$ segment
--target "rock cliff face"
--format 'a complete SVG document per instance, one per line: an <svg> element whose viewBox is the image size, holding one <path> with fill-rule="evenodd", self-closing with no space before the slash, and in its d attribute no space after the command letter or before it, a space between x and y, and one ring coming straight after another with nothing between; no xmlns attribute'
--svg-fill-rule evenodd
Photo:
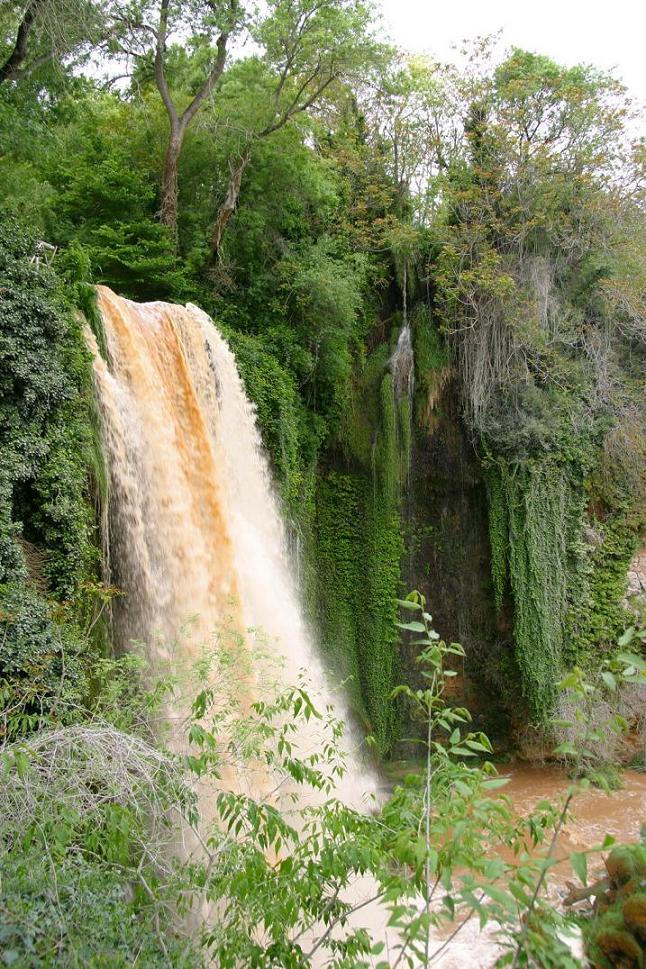
<svg viewBox="0 0 646 969"><path fill-rule="evenodd" d="M491 585L486 493L476 453L459 416L458 389L453 381L447 381L433 408L433 419L426 430L417 432L413 444L409 492L403 511L405 558L402 571L404 587L417 589L425 595L434 627L444 640L460 642L466 652L464 667L452 681L455 699L468 705L483 727L499 737L509 730L504 712L505 699L500 671L504 656L510 655L510 630L503 619L496 619ZM413 682L420 679L415 647L403 645L402 664L406 678Z"/></svg>
<svg viewBox="0 0 646 969"><path fill-rule="evenodd" d="M626 596L626 604L628 608L635 607L635 600L646 595L646 544L636 554L631 561L628 572L627 577L628 582Z"/></svg>

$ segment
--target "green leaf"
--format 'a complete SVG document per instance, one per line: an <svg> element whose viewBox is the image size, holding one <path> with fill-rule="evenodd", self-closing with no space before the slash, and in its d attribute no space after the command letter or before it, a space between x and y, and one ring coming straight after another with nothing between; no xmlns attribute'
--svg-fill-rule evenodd
<svg viewBox="0 0 646 969"><path fill-rule="evenodd" d="M421 611L422 607L419 603L408 600L396 599L397 605L404 609L415 611Z"/></svg>
<svg viewBox="0 0 646 969"><path fill-rule="evenodd" d="M511 881L509 884L509 890L514 897L523 907L528 908L531 904L531 898L522 888L517 882Z"/></svg>
<svg viewBox="0 0 646 969"><path fill-rule="evenodd" d="M491 747L484 744L479 741L469 738L467 738L464 742L469 748L479 752L491 753Z"/></svg>
<svg viewBox="0 0 646 969"><path fill-rule="evenodd" d="M460 780L456 779L453 782L454 788L465 797L470 797L471 793L471 790L467 784Z"/></svg>
<svg viewBox="0 0 646 969"><path fill-rule="evenodd" d="M577 750L571 743L567 742L563 742L554 749L554 753L563 755L577 757Z"/></svg>
<svg viewBox="0 0 646 969"><path fill-rule="evenodd" d="M627 666L642 671L646 671L646 662L638 655L631 653L622 652L616 657L619 662L623 663Z"/></svg>
<svg viewBox="0 0 646 969"><path fill-rule="evenodd" d="M516 905L510 894L499 886L493 885L485 885L482 890L493 900L497 902L509 911L515 910Z"/></svg>
<svg viewBox="0 0 646 969"><path fill-rule="evenodd" d="M625 630L617 640L618 646L623 647L628 645L633 639L636 631L634 625Z"/></svg>
<svg viewBox="0 0 646 969"><path fill-rule="evenodd" d="M577 852L572 854L570 857L570 861L575 872L584 886L587 886L587 858L585 854Z"/></svg>
<svg viewBox="0 0 646 969"><path fill-rule="evenodd" d="M608 689L613 692L617 689L617 683L615 677L611 672L607 671L602 671L601 676Z"/></svg>
<svg viewBox="0 0 646 969"><path fill-rule="evenodd" d="M500 788L506 785L510 782L510 777L499 777L497 778L493 778L482 782L482 788L489 790Z"/></svg>
<svg viewBox="0 0 646 969"><path fill-rule="evenodd" d="M405 623L397 622L395 625L399 628L407 631L416 632L426 632L426 629L423 623L416 621L413 621Z"/></svg>

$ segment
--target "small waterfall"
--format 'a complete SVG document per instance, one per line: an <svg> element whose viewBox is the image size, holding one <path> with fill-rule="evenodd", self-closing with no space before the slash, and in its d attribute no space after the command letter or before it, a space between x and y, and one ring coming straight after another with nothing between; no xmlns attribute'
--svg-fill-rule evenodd
<svg viewBox="0 0 646 969"><path fill-rule="evenodd" d="M390 358L389 365L393 380L393 392L397 409L398 442L400 458L400 481L406 492L409 490L412 459L412 427L414 396L414 353L410 325L404 316L405 322L400 331L396 347Z"/></svg>
<svg viewBox="0 0 646 969"><path fill-rule="evenodd" d="M108 357L104 360L90 334L109 476L109 541L113 582L124 592L115 606L115 635L120 647L126 650L133 640L143 644L150 667L180 673L200 659L206 645L222 654L234 647L243 655L232 655L233 677L243 709L267 684L264 653L282 684L294 684L305 669L315 702L322 708L332 703L340 717L346 717L345 701L331 690L308 633L290 566L287 539L251 403L247 398L231 351L209 317L192 304L185 307L162 303L137 304L97 287ZM347 803L360 807L364 793L376 787L371 776L352 764L337 793ZM224 778L233 788L252 785L242 765L240 776ZM170 720L181 720L187 712L181 704L168 712ZM319 738L302 734L300 745L315 745Z"/></svg>
<svg viewBox="0 0 646 969"><path fill-rule="evenodd" d="M406 322L400 331L396 347L390 358L390 368L393 375L393 385L395 394L398 400L405 396L412 401L414 386L414 355L410 325Z"/></svg>

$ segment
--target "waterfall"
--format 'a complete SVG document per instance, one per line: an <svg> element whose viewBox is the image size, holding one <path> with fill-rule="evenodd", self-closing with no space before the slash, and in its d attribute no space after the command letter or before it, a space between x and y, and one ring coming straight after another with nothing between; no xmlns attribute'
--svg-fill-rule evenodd
<svg viewBox="0 0 646 969"><path fill-rule="evenodd" d="M199 660L206 644L225 654L233 640L238 651L230 661L241 707L256 698L267 683L264 663L268 660L282 685L293 684L305 669L315 702L323 708L332 703L339 717L347 717L343 698L330 687L308 633L290 564L286 535L252 406L245 393L232 352L208 316L192 304L185 307L160 302L138 304L119 297L103 286L97 288L108 359L103 359L91 334L95 383L101 414L109 484L108 514L111 579L125 593L115 601L115 637L120 648L127 649L134 640L142 644L151 670L168 669L177 674ZM375 788L373 778L353 760L337 794L347 803L359 807L365 792ZM181 705L168 711L168 720L181 720L187 711ZM318 738L302 734L301 743L314 745ZM228 784L240 787L240 778L227 777Z"/></svg>
<svg viewBox="0 0 646 969"><path fill-rule="evenodd" d="M412 456L412 420L414 400L414 353L410 325L404 316L405 321L400 331L396 346L390 358L389 367L392 374L392 384L397 410L398 441L400 456L400 481L404 488L406 498L409 497Z"/></svg>
<svg viewBox="0 0 646 969"><path fill-rule="evenodd" d="M280 670L279 682L293 684L301 670L306 670L318 708L333 705L338 716L347 719L344 696L330 686L308 632L291 567L286 533L252 406L245 393L232 352L208 316L193 305L179 306L160 302L138 304L119 297L105 287L97 287L104 334L105 357L88 329L108 474L108 546L112 582L124 593L114 601L114 632L118 647L125 650L138 643L152 669L180 673L202 658L205 645L226 652L232 643L244 652L232 655L233 675L242 708L265 688L265 653ZM348 925L365 928L373 942L381 940L398 949L400 939L387 926L389 914L383 903L374 901L376 884L367 876L357 876L342 897L358 906ZM351 757L347 774L337 784L337 796L348 805L362 809L377 787L375 778ZM403 329L391 361L397 399L412 397L412 351L409 328ZM223 774L218 783L262 797L267 790L252 764ZM187 702L180 697L164 714L171 727L170 743L181 750ZM213 787L203 786L197 790L204 822L212 821ZM200 842L182 830L176 848L185 855L200 851ZM297 738L304 755L320 741L309 725ZM326 965L330 953L324 945L312 960L313 969ZM211 917L206 906L194 918ZM218 666L211 684L217 693Z"/></svg>
<svg viewBox="0 0 646 969"><path fill-rule="evenodd" d="M399 399L405 396L412 401L414 386L414 356L410 325L406 322L400 331L395 349L390 357L390 367L393 377L393 384L395 395Z"/></svg>

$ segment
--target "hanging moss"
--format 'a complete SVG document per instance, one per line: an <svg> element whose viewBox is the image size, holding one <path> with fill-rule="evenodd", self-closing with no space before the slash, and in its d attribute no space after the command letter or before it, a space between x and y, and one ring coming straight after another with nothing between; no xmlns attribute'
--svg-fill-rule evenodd
<svg viewBox="0 0 646 969"><path fill-rule="evenodd" d="M376 444L374 462L374 469L376 489L387 504L394 505L397 501L399 493L399 459L396 404L393 389L393 379L391 373L386 373L382 380L380 391L380 424L376 437Z"/></svg>
<svg viewBox="0 0 646 969"><path fill-rule="evenodd" d="M485 480L487 489L488 509L488 520L491 562L491 570L495 604L498 611L502 609L507 589L508 575L509 541L509 524L505 492L503 486L501 470L498 465L491 463L486 468Z"/></svg>
<svg viewBox="0 0 646 969"><path fill-rule="evenodd" d="M397 401L397 420L399 444L399 474L401 486L404 491L408 487L412 455L412 414L411 401L408 396L404 396Z"/></svg>
<svg viewBox="0 0 646 969"><path fill-rule="evenodd" d="M329 663L341 677L350 677L349 691L354 709L374 736L382 754L387 751L394 737L395 719L390 694L395 683L397 643L395 599L399 592L402 545L399 515L396 510L387 506L380 491L373 491L372 483L363 471L343 472L331 470L319 479L316 498L316 552L319 607L318 618L323 648Z"/></svg>
<svg viewBox="0 0 646 969"><path fill-rule="evenodd" d="M508 579L514 607L514 633L515 653L522 680L522 686L531 714L540 722L546 721L552 711L557 681L563 668L566 643L564 635L568 613L573 603L582 593L576 549L581 532L583 517L583 490L581 478L570 466L547 460L522 465L500 461L488 471L489 519L492 554L492 572L496 601L501 606Z"/></svg>
<svg viewBox="0 0 646 969"><path fill-rule="evenodd" d="M636 499L630 485L616 469L609 477L596 472L589 477L586 483L587 510L584 521L584 542L582 553L585 563L585 587L587 595L579 599L578 608L573 608L569 617L568 631L577 663L595 665L599 652L613 646L617 638L630 622L623 603L626 592L628 568L639 543L639 536L643 526L643 507Z"/></svg>
<svg viewBox="0 0 646 969"><path fill-rule="evenodd" d="M382 344L356 367L351 382L347 410L338 433L338 441L345 457L350 462L356 462L364 468L370 468L373 463L373 452L375 444L375 430L380 424L380 386L389 360L389 348L387 344Z"/></svg>
<svg viewBox="0 0 646 969"><path fill-rule="evenodd" d="M355 709L375 738L380 752L386 754L395 737L396 719L391 693L397 679L396 666L398 647L395 600L400 592L401 563L403 548L400 508L404 470L408 465L410 446L410 407L395 399L392 375L386 368L382 351L364 366L361 384L366 396L366 408L354 428L345 433L341 442L347 458L344 469L330 469L319 477L316 496L316 558L319 602L318 619L325 653L340 674L352 677L351 694Z"/></svg>
<svg viewBox="0 0 646 969"><path fill-rule="evenodd" d="M415 418L418 426L425 431L432 431L434 427L434 413L447 381L451 375L450 357L444 341L432 319L427 304L418 304L412 314L412 325L415 367L415 385L414 404Z"/></svg>
<svg viewBox="0 0 646 969"><path fill-rule="evenodd" d="M344 679L350 678L349 687L354 707L361 712L363 708L359 676L357 619L361 586L360 563L357 554L363 540L363 525L362 516L365 503L365 484L358 475L332 471L319 477L316 496L316 549L317 577L320 593L319 625L323 633L323 645L328 661Z"/></svg>
<svg viewBox="0 0 646 969"><path fill-rule="evenodd" d="M365 589L359 615L361 629L358 646L362 691L371 729L381 752L386 754L395 738L396 730L395 708L391 700L391 693L397 681L397 647L399 638L395 624L397 618L396 598L400 591L400 566L403 548L398 510L387 508L376 495L369 504L366 525L366 559L359 558Z"/></svg>

